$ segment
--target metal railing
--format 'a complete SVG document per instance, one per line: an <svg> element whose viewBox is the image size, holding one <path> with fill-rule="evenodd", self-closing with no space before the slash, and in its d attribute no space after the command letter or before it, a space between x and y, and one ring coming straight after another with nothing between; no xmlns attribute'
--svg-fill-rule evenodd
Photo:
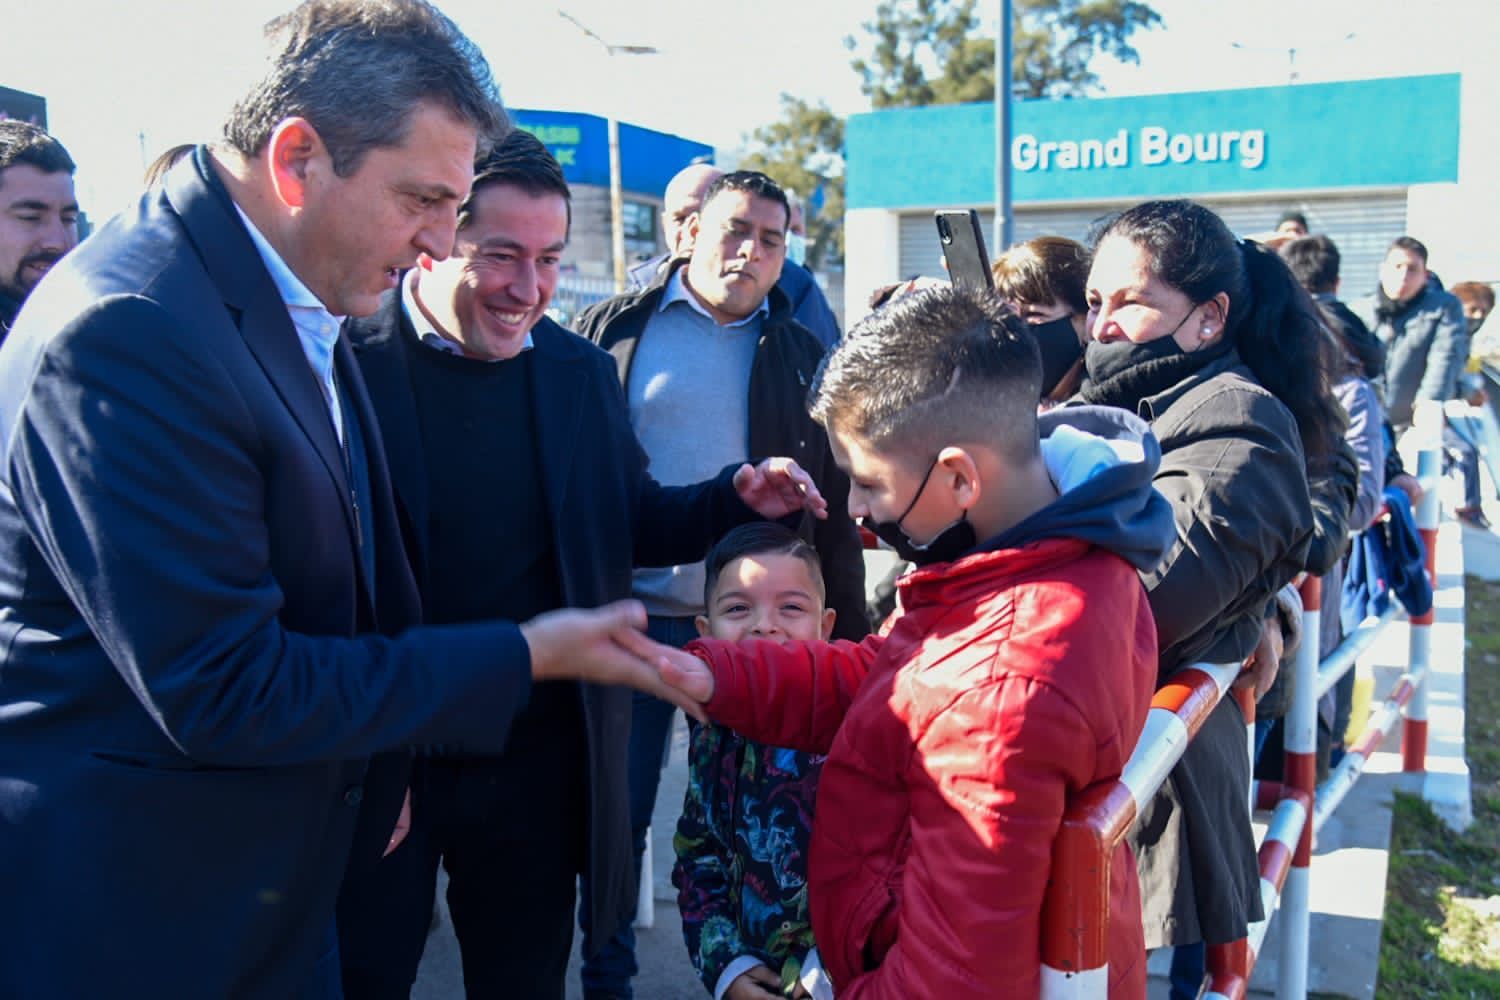
<svg viewBox="0 0 1500 1000"><path fill-rule="evenodd" d="M1310 914L1309 870L1313 837L1356 782L1371 755L1402 719L1403 771L1424 771L1427 743L1427 674L1430 663L1433 610L1410 619L1407 669L1322 787L1316 787L1316 707L1318 698L1347 673L1396 614L1366 620L1320 663L1318 647L1322 609L1322 580L1313 576L1301 583L1304 640L1294 659L1294 696L1285 721L1283 782L1255 784L1251 791L1256 807L1273 811L1258 854L1264 919L1251 926L1243 939L1207 948L1206 998L1243 998L1273 915L1280 914L1279 998L1305 998L1307 990ZM1111 860L1116 849L1240 671L1237 664L1196 665L1178 670L1157 693L1137 746L1118 780L1093 786L1072 797L1054 846L1051 879L1043 909L1042 996L1048 1000L1107 996ZM1418 476L1425 489L1415 519L1426 550L1426 567L1435 587L1441 453L1432 437L1418 456ZM1251 731L1254 727L1254 706L1241 699Z"/></svg>

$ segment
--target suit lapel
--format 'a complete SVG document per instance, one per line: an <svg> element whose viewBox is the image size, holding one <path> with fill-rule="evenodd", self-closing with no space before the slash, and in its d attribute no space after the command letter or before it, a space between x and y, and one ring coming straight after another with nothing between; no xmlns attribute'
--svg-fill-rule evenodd
<svg viewBox="0 0 1500 1000"><path fill-rule="evenodd" d="M354 531L347 479L343 459L330 414L329 405L308 362L288 312L255 247L235 211L231 199L209 164L206 147L197 147L192 164L170 172L166 180L167 195L199 253L213 282L238 318L240 332L256 360L340 488L350 532Z"/></svg>
<svg viewBox="0 0 1500 1000"><path fill-rule="evenodd" d="M420 577L425 561L430 506L425 458L420 437L420 425L402 338L416 336L402 308L399 291L389 293L375 317L351 322L346 328L354 346L369 396L379 420L390 478L398 502L410 520L412 556Z"/></svg>

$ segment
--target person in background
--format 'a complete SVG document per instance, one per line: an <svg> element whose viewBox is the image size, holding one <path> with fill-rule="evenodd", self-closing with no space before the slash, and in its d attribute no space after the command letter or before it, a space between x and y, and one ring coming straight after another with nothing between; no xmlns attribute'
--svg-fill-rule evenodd
<svg viewBox="0 0 1500 1000"><path fill-rule="evenodd" d="M1372 360L1378 375L1379 353L1370 349L1373 339L1365 326L1335 298L1340 282L1341 255L1335 243L1325 235L1300 238L1282 246L1279 252L1293 274L1324 312L1328 331L1337 345L1337 364L1330 388L1349 419L1344 438L1357 462L1356 489L1347 521L1348 532L1364 532L1379 514L1383 503L1385 466L1384 413L1372 381ZM1319 703L1319 762L1325 765L1337 762L1351 714L1355 674L1350 670ZM1322 573L1327 613L1322 616L1318 643L1320 660L1334 650L1344 635L1337 606L1348 555L1343 553Z"/></svg>
<svg viewBox="0 0 1500 1000"><path fill-rule="evenodd" d="M668 485L696 482L746 455L785 455L797 461L819 485L828 505L828 519L799 526L819 554L839 637L857 639L866 634L863 546L847 511L848 481L833 461L825 432L805 412L807 393L825 349L791 314L790 302L778 286L790 213L783 191L764 173L741 171L723 175L707 190L701 209L687 220L687 257L671 260L652 286L595 305L580 318L578 331L613 354L633 424L656 480ZM637 858L643 852L673 717L672 704L645 696L635 700L632 713L630 763L631 813ZM634 591L651 612L650 633L662 642L679 647L696 636L694 617L703 613L703 565L698 562L668 568L637 571ZM587 997L630 998L635 968L633 931L627 924L607 945L597 946L591 929L584 927L585 953L598 952L582 966Z"/></svg>
<svg viewBox="0 0 1500 1000"><path fill-rule="evenodd" d="M1292 238L1306 237L1310 232L1306 217L1300 210L1288 209L1282 213L1278 220L1275 233Z"/></svg>
<svg viewBox="0 0 1500 1000"><path fill-rule="evenodd" d="M629 268L627 291L646 289L661 278L673 260L685 258L692 250L686 222L701 209L706 190L723 175L724 171L710 164L691 164L675 175L666 188L660 220L667 252ZM809 330L825 349L836 343L840 335L836 316L821 288L805 265L807 245L801 200L790 192L786 192L791 215L785 258L775 284L789 300L793 318ZM800 256L792 255L795 246L800 246Z"/></svg>
<svg viewBox="0 0 1500 1000"><path fill-rule="evenodd" d="M1381 264L1378 286L1374 294L1356 305L1356 311L1385 348L1384 406L1398 436L1411 426L1415 403L1421 399L1442 403L1454 396L1457 379L1468 359L1468 325L1461 302L1439 285L1428 269L1428 250L1420 241L1405 235L1392 242Z"/></svg>
<svg viewBox="0 0 1500 1000"><path fill-rule="evenodd" d="M74 191L75 164L62 144L37 126L17 119L0 120L0 343L6 338L22 305L44 275L78 243L78 206Z"/></svg>
<svg viewBox="0 0 1500 1000"><path fill-rule="evenodd" d="M1000 255L992 265L996 290L1032 328L1042 356L1042 401L1055 404L1069 398L1078 390L1084 375L1083 352L1087 341L1086 322L1088 310L1085 291L1090 262L1089 250L1081 244L1061 236L1044 236L1013 246Z"/></svg>
<svg viewBox="0 0 1500 1000"><path fill-rule="evenodd" d="M627 270L627 290L643 289L655 282L668 261L687 254L690 248L686 238L687 221L700 210L705 191L725 172L709 163L695 163L681 169L669 182L663 194L663 205L659 219L666 249L665 253L633 265Z"/></svg>
<svg viewBox="0 0 1500 1000"><path fill-rule="evenodd" d="M1500 328L1485 328L1485 322L1495 307L1496 299L1494 288L1487 284L1469 281L1455 284L1450 291L1462 302L1470 339L1470 355L1468 369L1480 375L1487 403L1496 419L1496 426L1500 428Z"/></svg>
<svg viewBox="0 0 1500 1000"><path fill-rule="evenodd" d="M825 755L755 743L716 723L691 724L688 788L673 843L677 858L673 874L688 952L703 983L715 1000L761 1000L815 992L822 973L819 964L808 961L813 947L807 883L807 862L817 782ZM831 637L836 612L825 607L823 578L816 552L794 533L777 523L761 523L739 526L723 538L706 557L706 612L695 620L700 636L732 642L763 639L780 643L826 641Z"/></svg>

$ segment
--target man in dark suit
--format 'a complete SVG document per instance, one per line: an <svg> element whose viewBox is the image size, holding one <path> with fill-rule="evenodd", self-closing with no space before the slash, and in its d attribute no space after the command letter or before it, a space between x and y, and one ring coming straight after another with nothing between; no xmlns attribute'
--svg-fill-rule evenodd
<svg viewBox="0 0 1500 1000"><path fill-rule="evenodd" d="M0 120L0 340L4 339L22 303L48 269L78 243L78 207L74 191L74 163L63 145L36 125L13 119Z"/></svg>
<svg viewBox="0 0 1500 1000"><path fill-rule="evenodd" d="M470 196L461 208L454 254L443 262L423 256L372 317L352 322L348 332L382 426L398 505L427 621L444 624L500 617L521 619L566 605L589 607L630 596L633 567L699 560L714 540L739 522L790 511L769 484L793 466L778 460L726 467L715 480L665 489L648 475L609 355L546 317L570 229L570 193L560 166L534 136L516 129L479 162ZM575 881L586 870L594 886L592 922L610 932L633 911L634 885L626 770L631 694L626 688L561 682L538 685L514 724L504 754L484 756L432 747L414 764L411 830L405 842L364 877L349 880L338 911L346 994L351 998L407 997L424 948L440 859L449 873L448 902L461 950L467 995L562 999L572 936Z"/></svg>
<svg viewBox="0 0 1500 1000"><path fill-rule="evenodd" d="M402 548L375 416L336 316L372 312L402 266L450 251L477 146L504 123L487 66L454 24L425 3L314 0L273 23L268 74L233 110L222 146L200 147L156 189L51 269L28 299L0 357L0 838L0 997L339 997L334 905L347 860L371 862L392 835L410 744L445 743L498 753L535 680L575 677L661 689L638 607L562 612L529 621L415 629L419 600Z"/></svg>

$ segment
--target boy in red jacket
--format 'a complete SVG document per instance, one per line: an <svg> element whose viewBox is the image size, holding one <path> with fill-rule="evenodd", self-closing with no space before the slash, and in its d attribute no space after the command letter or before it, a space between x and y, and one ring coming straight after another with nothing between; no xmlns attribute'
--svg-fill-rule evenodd
<svg viewBox="0 0 1500 1000"><path fill-rule="evenodd" d="M834 458L851 479L850 510L919 567L899 581L900 612L880 635L860 643L699 641L663 665L664 674L701 702L714 720L761 742L828 754L819 787L809 872L813 926L821 959L840 1000L1037 996L1040 988L1040 917L1053 845L1069 795L1119 775L1142 729L1156 677L1156 632L1138 571L1155 565L1172 540L1171 511L1151 485L1160 450L1143 421L1123 410L1076 406L1037 416L1040 370L1036 346L1024 324L994 297L957 286L910 295L865 319L825 360L812 389L812 414L829 432ZM1112 863L1111 996L1136 1000L1146 993L1136 869L1123 845Z"/></svg>

